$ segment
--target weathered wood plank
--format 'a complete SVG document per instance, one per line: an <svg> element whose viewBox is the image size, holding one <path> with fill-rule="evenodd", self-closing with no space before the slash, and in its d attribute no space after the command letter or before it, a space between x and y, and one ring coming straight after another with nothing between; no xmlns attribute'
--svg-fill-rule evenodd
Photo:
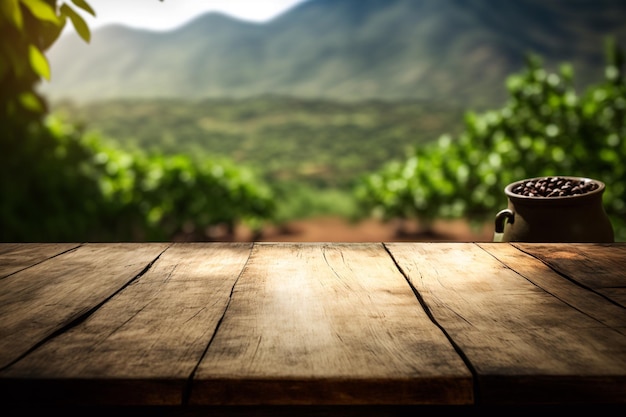
<svg viewBox="0 0 626 417"><path fill-rule="evenodd" d="M0 395L9 392L9 399L36 400L40 403L52 403L102 405L181 405L186 383L202 356L228 304L233 286L248 258L252 244L186 243L173 245L162 254L149 271L117 294L81 324L48 342L0 374ZM34 377L38 380L33 382L25 379Z"/></svg>
<svg viewBox="0 0 626 417"><path fill-rule="evenodd" d="M467 404L473 401L471 374L444 335L426 315L405 279L399 272L381 244L257 244L247 265L234 290L232 300L220 327L196 373L189 404L384 404L438 403Z"/></svg>
<svg viewBox="0 0 626 417"><path fill-rule="evenodd" d="M136 276L166 248L168 244L119 244L88 244L0 280L0 369L5 367L52 334L75 320L101 303L125 285Z"/></svg>
<svg viewBox="0 0 626 417"><path fill-rule="evenodd" d="M516 247L542 260L554 269L585 286L605 296L626 308L626 243L602 244L582 244L574 243L566 245L556 244L527 244L515 243Z"/></svg>
<svg viewBox="0 0 626 417"><path fill-rule="evenodd" d="M599 293L578 285L572 285L570 274L578 275L579 271L574 268L563 268L559 271L567 276L559 275L543 262L511 245L495 243L479 243L481 247L501 262L534 284L573 307L604 324L615 329L626 336L626 308L609 300ZM573 246L560 245L560 250L556 251L551 247L546 251L542 251L540 258L557 256L557 259L565 258L573 261L569 266L575 265L574 259L582 259L582 264L593 263L595 260L589 260L586 255L581 255L578 249ZM626 266L626 262L618 271L615 264L611 271L617 276L622 275L622 286L626 289L626 275L622 272ZM605 249L599 258L612 259L607 255L610 251ZM608 271L605 264L605 276Z"/></svg>
<svg viewBox="0 0 626 417"><path fill-rule="evenodd" d="M503 264L476 244L468 243L435 244L431 243L398 244L389 243L387 247L422 298L435 319L446 331L462 351L472 365L477 379L477 402L484 404L619 403L626 403L626 337L555 297Z"/></svg>
<svg viewBox="0 0 626 417"><path fill-rule="evenodd" d="M80 246L79 244L67 243L0 243L0 279L1 279L16 272L37 264L57 255Z"/></svg>

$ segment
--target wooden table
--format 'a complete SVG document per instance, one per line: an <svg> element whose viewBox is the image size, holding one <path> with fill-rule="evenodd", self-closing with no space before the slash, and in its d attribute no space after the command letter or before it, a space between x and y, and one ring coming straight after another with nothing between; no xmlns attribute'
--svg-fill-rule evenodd
<svg viewBox="0 0 626 417"><path fill-rule="evenodd" d="M494 405L521 405L624 406L626 402L626 244L436 243L175 243L0 244L0 403L15 410L40 411L52 407L104 409L115 406L127 411L240 413L264 410L270 415L297 407L322 413L371 410L378 415L390 415L395 406L447 406L457 410Z"/></svg>

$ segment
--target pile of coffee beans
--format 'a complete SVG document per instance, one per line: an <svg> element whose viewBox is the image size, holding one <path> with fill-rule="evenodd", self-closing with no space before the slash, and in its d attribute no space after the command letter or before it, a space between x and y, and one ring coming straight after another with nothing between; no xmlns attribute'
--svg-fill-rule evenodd
<svg viewBox="0 0 626 417"><path fill-rule="evenodd" d="M581 180L555 176L557 177L548 177L521 182L513 187L511 190L514 194L531 197L558 197L571 196L583 194L590 192L598 188L599 184L593 181L585 180Z"/></svg>

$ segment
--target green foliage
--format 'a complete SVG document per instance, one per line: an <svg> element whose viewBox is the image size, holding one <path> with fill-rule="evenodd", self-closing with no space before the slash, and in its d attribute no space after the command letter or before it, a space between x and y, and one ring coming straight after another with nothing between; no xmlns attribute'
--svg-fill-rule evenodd
<svg viewBox="0 0 626 417"><path fill-rule="evenodd" d="M40 81L42 77L49 80L51 76L50 69L45 53L57 39L69 17L84 40L89 41L89 30L81 16L65 3L57 10L57 0L3 0L0 4L0 119L4 133L19 133L19 129L33 122L37 122L47 110L46 102L42 96L35 91L35 87ZM77 0L72 2L78 7L91 13L95 14L84 0Z"/></svg>
<svg viewBox="0 0 626 417"><path fill-rule="evenodd" d="M74 133L61 132L57 127L40 124L30 124L28 132L20 136L12 135L5 135L0 142L0 193L3 197L0 201L0 236L3 241L42 241L55 240L66 241L75 236L88 235L89 229L88 219L92 217L94 212L100 209L102 200L97 190L97 177L85 175L76 168L90 156L77 141Z"/></svg>
<svg viewBox="0 0 626 417"><path fill-rule="evenodd" d="M616 230L616 240L626 240L626 166L623 159L626 154L626 85L624 81L624 63L622 51L611 42L607 42L607 59L604 81L590 87L580 96L573 85L573 70L565 64L558 73L547 73L536 56L529 56L525 70L510 77L507 84L510 98L502 108L480 114L467 112L464 131L455 138L444 135L435 143L418 149L405 161L392 163L379 171L364 178L355 191L365 210L378 212L385 216L414 216L424 219L439 217L465 217L477 221L486 221L507 204L503 189L507 184L525 178L552 175L570 175L594 178L606 182L605 207Z"/></svg>
<svg viewBox="0 0 626 417"><path fill-rule="evenodd" d="M303 219L318 216L337 216L345 218L351 218L357 210L354 199L349 190L344 190L336 188L316 187L300 181L281 181L272 183L272 187L276 196L276 200L280 203L276 206L276 211L272 219L274 223L281 223L296 219Z"/></svg>
<svg viewBox="0 0 626 417"><path fill-rule="evenodd" d="M134 201L142 211L142 215L148 222L148 229L151 233L151 238L170 238L181 233L191 234L202 237L208 237L207 231L211 226L225 225L232 231L236 224L243 222L256 230L273 214L274 202L271 190L250 171L225 161L219 162L211 159L198 162L183 154L173 156L156 156L142 161L135 173L136 182L133 191Z"/></svg>
<svg viewBox="0 0 626 417"><path fill-rule="evenodd" d="M271 96L250 99L176 100L125 100L103 101L78 105L66 101L52 105L53 112L75 123L85 123L109 137L118 139L122 146L162 152L167 154L186 153L192 155L219 155L249 166L254 166L271 183L296 181L317 189L335 187L348 191L359 175L375 170L389 160L403 157L414 143L425 141L444 132L460 128L461 109L432 102L408 101L395 102L371 101L350 103Z"/></svg>
<svg viewBox="0 0 626 417"><path fill-rule="evenodd" d="M0 241L97 241L120 240L169 240L183 234L205 239L208 227L224 224L231 228L238 222L247 222L255 229L273 214L272 193L252 172L223 161L196 159L180 155L158 156L128 151L104 141L99 135L85 132L55 117L49 117L45 99L34 90L42 78L50 78L50 69L44 53L57 38L68 17L85 42L90 40L90 31L80 15L66 3L59 4L52 0L2 0L0 6L0 171ZM72 0L74 6L88 13L96 14L85 0Z"/></svg>
<svg viewBox="0 0 626 417"><path fill-rule="evenodd" d="M274 202L272 191L249 170L235 166L227 161L206 160L198 161L183 155L153 155L137 152L131 153L109 143L96 133L83 132L55 117L47 117L43 125L35 125L26 135L19 137L12 136L0 142L0 190L3 196L0 202L0 241L103 241L120 240L133 241L156 240L171 240L182 234L199 239L208 239L207 231L209 227L223 224L232 227L242 221L256 229L273 216Z"/></svg>

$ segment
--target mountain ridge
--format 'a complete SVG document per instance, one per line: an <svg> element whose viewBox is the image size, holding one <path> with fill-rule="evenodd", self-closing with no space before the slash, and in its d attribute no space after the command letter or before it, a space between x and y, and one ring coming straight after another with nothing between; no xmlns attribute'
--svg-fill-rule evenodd
<svg viewBox="0 0 626 417"><path fill-rule="evenodd" d="M208 13L168 32L153 32L117 26L107 26L94 31L91 44L87 45L75 36L62 37L49 53L53 75L52 82L43 85L41 91L54 100L68 98L79 102L120 98L243 98L266 94L291 95L306 98L349 100L376 99L415 99L451 102L475 106L496 104L505 97L504 79L522 67L526 53L537 53L549 68L569 61L575 69L575 77L582 85L602 75L603 65L602 39L611 34L622 44L626 39L626 2L607 0L553 0L549 2L532 0L308 0L266 23L244 22L223 14Z"/></svg>

